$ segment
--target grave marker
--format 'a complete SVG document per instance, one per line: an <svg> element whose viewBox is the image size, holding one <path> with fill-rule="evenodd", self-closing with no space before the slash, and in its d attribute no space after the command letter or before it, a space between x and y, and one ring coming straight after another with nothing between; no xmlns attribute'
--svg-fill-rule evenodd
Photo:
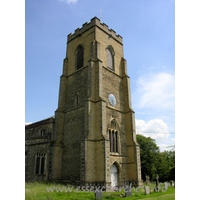
<svg viewBox="0 0 200 200"><path fill-rule="evenodd" d="M95 199L97 200L98 199L99 200L103 198L102 192L100 191L95 191Z"/></svg>
<svg viewBox="0 0 200 200"><path fill-rule="evenodd" d="M150 187L149 186L145 186L145 194L148 195L150 194Z"/></svg>
<svg viewBox="0 0 200 200"><path fill-rule="evenodd" d="M125 197L130 196L132 196L131 187L132 186L126 186L125 191L124 189L125 193Z"/></svg>

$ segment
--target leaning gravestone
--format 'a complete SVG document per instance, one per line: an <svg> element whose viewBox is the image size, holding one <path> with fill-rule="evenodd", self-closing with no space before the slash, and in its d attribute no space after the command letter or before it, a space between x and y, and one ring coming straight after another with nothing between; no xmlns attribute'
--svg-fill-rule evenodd
<svg viewBox="0 0 200 200"><path fill-rule="evenodd" d="M103 198L102 192L100 191L95 191L95 199L97 200L98 199L99 200Z"/></svg>
<svg viewBox="0 0 200 200"><path fill-rule="evenodd" d="M124 191L125 191L125 197L130 196L132 196L131 187L129 186L127 186Z"/></svg>
<svg viewBox="0 0 200 200"><path fill-rule="evenodd" d="M145 194L148 195L150 194L150 187L149 186L145 186Z"/></svg>

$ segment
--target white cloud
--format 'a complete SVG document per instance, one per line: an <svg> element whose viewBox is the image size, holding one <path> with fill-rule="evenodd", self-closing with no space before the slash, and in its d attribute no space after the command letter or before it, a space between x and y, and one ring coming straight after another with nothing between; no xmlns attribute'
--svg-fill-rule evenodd
<svg viewBox="0 0 200 200"><path fill-rule="evenodd" d="M59 0L59 2L67 2L68 4L73 3L75 4L78 0Z"/></svg>
<svg viewBox="0 0 200 200"><path fill-rule="evenodd" d="M143 120L137 120L136 118L136 134L140 134L146 136L146 137L150 137L156 140L156 144L159 146L161 151L168 150L170 149L166 149L164 148L170 145L166 144L167 143L169 142L168 139L170 135L169 133L167 124L161 119L154 119L147 122L146 122Z"/></svg>
<svg viewBox="0 0 200 200"><path fill-rule="evenodd" d="M168 138L169 137L169 133L167 124L161 119L155 119L151 120L148 122L147 123L143 120L137 120L136 118L136 132L145 136L150 137L154 139L164 138Z"/></svg>
<svg viewBox="0 0 200 200"><path fill-rule="evenodd" d="M156 74L151 74L145 75L141 77L137 80L137 88L134 94L133 95L133 99L138 102L136 102L134 106L134 107L139 108L148 108L167 109L174 110L174 105L175 99L174 101L175 91L175 83L174 76L168 73L158 73Z"/></svg>

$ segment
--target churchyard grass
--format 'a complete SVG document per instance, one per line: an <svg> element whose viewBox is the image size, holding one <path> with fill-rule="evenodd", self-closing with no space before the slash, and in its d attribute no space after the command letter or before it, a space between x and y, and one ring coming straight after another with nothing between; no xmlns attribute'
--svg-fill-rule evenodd
<svg viewBox="0 0 200 200"><path fill-rule="evenodd" d="M83 191L77 192L66 192L64 188L62 192L60 191L57 192L56 190L47 192L47 187L50 188L56 187L59 188L66 187L66 188L71 186L67 185L64 185L56 183L40 183L34 182L36 183L25 183L25 199L28 200L80 200L94 200L95 198L95 193L93 192L81 192ZM133 195L125 198L128 199L135 199L156 200L174 200L175 198L175 191L174 187L170 186L169 186L166 192L155 192L148 194L150 195L145 195L144 192L131 192L135 194ZM125 195L124 189L120 192L103 192L103 199L121 199L120 195L123 194L124 197ZM151 187L155 187L155 184L152 184ZM75 185L74 187L73 191L74 189L75 191ZM144 186L146 185L145 183Z"/></svg>

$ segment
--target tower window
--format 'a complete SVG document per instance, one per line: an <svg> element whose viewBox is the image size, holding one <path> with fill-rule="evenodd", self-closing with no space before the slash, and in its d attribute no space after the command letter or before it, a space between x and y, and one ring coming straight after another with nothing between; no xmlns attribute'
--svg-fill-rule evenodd
<svg viewBox="0 0 200 200"><path fill-rule="evenodd" d="M46 153L40 152L41 153L37 153L36 156L36 164L35 173L38 174L45 174L45 165Z"/></svg>
<svg viewBox="0 0 200 200"><path fill-rule="evenodd" d="M106 50L107 65L108 68L112 70L114 70L114 53L111 48L112 47L108 47Z"/></svg>
<svg viewBox="0 0 200 200"><path fill-rule="evenodd" d="M117 129L118 125L117 127L117 122L114 120L112 120L110 125L109 128L108 132L109 132L110 148L110 152L114 152L117 153L119 152L118 143L118 136L119 138Z"/></svg>
<svg viewBox="0 0 200 200"><path fill-rule="evenodd" d="M78 46L78 48L77 48L75 53L76 57L76 70L78 70L82 68L83 67L84 55L84 48L82 46Z"/></svg>
<svg viewBox="0 0 200 200"><path fill-rule="evenodd" d="M114 130L110 130L109 128L109 133L110 147L110 152L116 152L114 153L118 152L118 132Z"/></svg>

